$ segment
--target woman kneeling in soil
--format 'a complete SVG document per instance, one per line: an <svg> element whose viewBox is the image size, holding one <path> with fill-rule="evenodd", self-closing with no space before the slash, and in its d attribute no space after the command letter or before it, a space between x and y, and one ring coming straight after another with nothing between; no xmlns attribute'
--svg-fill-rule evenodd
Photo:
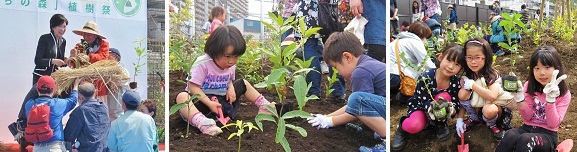
<svg viewBox="0 0 577 152"><path fill-rule="evenodd" d="M373 147L360 147L360 151L385 151L386 123L385 119L386 115L385 97L386 95L386 65L383 63L368 56L364 55L364 48L354 34L347 32L335 32L330 36L325 44L324 53L323 57L327 63L336 68L341 76L351 81L352 94L349 96L347 105L332 113L327 115L315 114L313 118L308 118L308 122L319 129L332 127L336 125L341 125L359 119L375 132L375 137L383 142Z"/></svg>
<svg viewBox="0 0 577 152"><path fill-rule="evenodd" d="M519 128L512 129L506 132L502 140L496 147L496 152L505 151L555 151L555 147L558 141L558 136L557 132L570 104L571 96L570 92L564 80L567 78L564 72L560 56L554 47L548 46L540 46L533 54L530 60L530 74L528 80L523 86L520 80L518 82L519 92L514 96L519 112L523 119L524 125Z"/></svg>
<svg viewBox="0 0 577 152"><path fill-rule="evenodd" d="M180 109L180 114L185 121L199 129L202 133L215 136L223 132L217 125L215 121L219 113L216 107L222 107L222 111L225 117L229 117L234 119L240 106L240 102L236 102L236 99L243 95L250 101L256 105L261 113L270 113L265 107L270 104L274 107L274 105L269 102L246 81L242 79L235 80L235 65L239 57L245 53L246 47L246 43L239 30L233 26L220 26L208 37L204 51L206 54L197 58L191 69L186 90L178 94L176 100L177 103L183 103L189 100L191 96L196 94L200 95L200 102L192 103L187 107Z"/></svg>
<svg viewBox="0 0 577 152"><path fill-rule="evenodd" d="M462 122L462 117L464 113L459 111L459 103L457 99L459 90L461 87L457 74L462 70L461 64L459 64L458 59L462 52L462 47L458 45L454 45L445 50L439 55L440 63L439 68L433 68L427 71L416 79L418 83L415 90L414 96L408 99L408 115L401 118L392 143L392 149L396 151L403 149L406 144L406 139L409 134L415 134L421 132L428 124L437 128L437 133L436 137L441 141L448 139L449 135L449 131L447 121L448 117L454 117L457 112L459 113L458 122ZM439 113L435 111L446 111ZM442 104L444 102L447 104Z"/></svg>

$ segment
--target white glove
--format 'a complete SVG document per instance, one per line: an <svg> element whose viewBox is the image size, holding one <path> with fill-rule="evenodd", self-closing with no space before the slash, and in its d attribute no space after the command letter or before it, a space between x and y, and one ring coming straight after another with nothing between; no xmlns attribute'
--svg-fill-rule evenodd
<svg viewBox="0 0 577 152"><path fill-rule="evenodd" d="M466 126L463 120L463 118L457 118L456 127L456 132L459 137L461 137L461 134L464 134Z"/></svg>
<svg viewBox="0 0 577 152"><path fill-rule="evenodd" d="M449 102L449 108L448 106L449 110L449 115L447 116L452 116L456 114L455 105L455 103L451 102Z"/></svg>
<svg viewBox="0 0 577 152"><path fill-rule="evenodd" d="M521 81L520 80L516 83L518 83L518 87L517 91L514 95L514 99L517 103L522 102L523 102L525 98L524 94L525 95L523 91L524 89L523 90L523 85Z"/></svg>
<svg viewBox="0 0 577 152"><path fill-rule="evenodd" d="M431 120L435 120L436 119L433 112L433 104L432 102L427 111L428 112L428 116L429 116Z"/></svg>
<svg viewBox="0 0 577 152"><path fill-rule="evenodd" d="M559 83L567 78L567 75L563 75L558 78L557 77L559 70L554 70L551 78L551 82L546 85L543 90L543 91L546 95L546 101L549 103L555 103L555 98L559 96L560 95L560 91L558 85Z"/></svg>
<svg viewBox="0 0 577 152"><path fill-rule="evenodd" d="M463 87L465 88L463 89L470 90L472 89L472 85L476 82L474 80L467 78L469 77L463 76L461 77L464 83Z"/></svg>
<svg viewBox="0 0 577 152"><path fill-rule="evenodd" d="M317 127L317 129L324 129L329 128L334 126L332 121L332 117L327 117L326 115L318 114L313 114L314 117L312 118L308 118L307 117L308 123L312 124L313 127Z"/></svg>

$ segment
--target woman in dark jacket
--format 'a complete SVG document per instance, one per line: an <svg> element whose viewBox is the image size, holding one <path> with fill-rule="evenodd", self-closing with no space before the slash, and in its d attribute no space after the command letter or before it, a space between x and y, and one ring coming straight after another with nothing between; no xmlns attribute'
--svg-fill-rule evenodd
<svg viewBox="0 0 577 152"><path fill-rule="evenodd" d="M38 43L34 60L35 66L33 73L33 84L30 90L26 96L24 100L21 108L19 113L17 122L10 125L17 125L18 130L23 132L23 131L26 126L26 118L24 105L28 100L36 98L38 94L36 90L36 83L40 77L46 75L50 75L54 72L60 67L65 66L64 58L66 42L62 35L66 32L66 27L68 24L68 20L61 14L54 14L50 20L50 33L45 34L40 37ZM21 151L26 148L27 145L33 144L28 142L21 136L14 135L20 146ZM60 96L67 96L66 93Z"/></svg>
<svg viewBox="0 0 577 152"><path fill-rule="evenodd" d="M61 14L54 14L50 20L50 33L42 35L39 39L34 60L36 66L35 67L33 73L33 84L35 84L40 77L44 75L50 75L54 72L60 67L65 66L64 57L65 51L66 41L63 37L64 32L65 33L68 22L66 18Z"/></svg>

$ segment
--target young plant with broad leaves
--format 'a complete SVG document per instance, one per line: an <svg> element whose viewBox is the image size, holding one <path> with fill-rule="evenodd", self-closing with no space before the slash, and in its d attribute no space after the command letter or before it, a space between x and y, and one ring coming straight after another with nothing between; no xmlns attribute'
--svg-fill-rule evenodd
<svg viewBox="0 0 577 152"><path fill-rule="evenodd" d="M523 57L519 54L520 48L519 44L520 44L520 36L519 34L522 29L524 29L525 25L520 19L522 16L522 14L518 14L516 13L511 16L509 13L502 13L501 16L503 18L498 25L503 27L503 34L506 38L507 42L499 42L498 45L502 48L509 51L513 56L513 57L502 59L505 61L509 60L510 63L513 68L516 63L516 59L521 58ZM512 37L516 37L514 36L518 36L519 38L515 43L512 38ZM511 71L513 70L511 67Z"/></svg>
<svg viewBox="0 0 577 152"><path fill-rule="evenodd" d="M302 137L307 137L307 133L305 129L301 127L291 124L287 123L287 119L296 118L296 117L305 118L309 118L313 116L311 114L303 110L304 107L309 100L318 98L315 96L307 96L307 93L310 88L312 84L310 83L307 84L304 75L297 75L293 77L295 80L292 88L298 103L298 110L291 111L284 114L280 113L274 108L270 106L265 107L273 114L259 114L255 117L255 121L258 127L263 131L263 126L262 121L270 121L276 123L277 127L275 137L275 143L279 143L285 151L290 152L291 148L285 135L288 128L298 132Z"/></svg>
<svg viewBox="0 0 577 152"><path fill-rule="evenodd" d="M135 63L133 63L134 67L134 74L133 81L136 81L136 77L141 71L141 67L145 65L147 63L141 63L141 59L147 56L146 51L147 51L145 46L142 45L146 42L146 39L138 39L132 42L138 44L138 46L134 48L137 56L137 59Z"/></svg>
<svg viewBox="0 0 577 152"><path fill-rule="evenodd" d="M273 13L269 13L269 17L272 19L271 23L265 21L261 21L266 27L270 29L272 33L279 35L292 28L294 24L298 22L299 27L294 29L299 33L304 33L299 44L292 42L286 48L281 49L280 41L271 41L270 45L264 47L269 48L261 50L270 56L269 60L274 64L270 74L266 76L264 81L255 85L256 88L274 88L279 98L280 109L286 109L283 103L289 88L293 90L298 104L298 110L283 113L279 113L276 109L270 106L265 107L273 114L258 114L255 119L259 128L263 131L262 120L271 121L277 123L277 130L275 138L275 142L280 144L285 151L291 151L290 146L285 136L286 128L290 128L300 133L303 137L307 137L307 132L302 128L285 122L288 119L297 117L304 118L312 117L311 114L302 110L308 100L319 98L315 96L306 96L312 84L307 84L305 80L306 74L314 69L309 68L313 58L306 61L296 57L295 53L300 46L302 48L308 38L317 33L320 28L314 28L306 29L303 17L295 21L295 17L291 17L284 21L282 17ZM292 82L293 86L289 87Z"/></svg>
<svg viewBox="0 0 577 152"><path fill-rule="evenodd" d="M192 105L200 100L200 96L201 95L197 94L192 96L187 101L182 103L176 104L170 107L169 111L169 115L172 115L178 112L183 108L187 107L187 106L189 107L187 113L188 115L192 114L190 112L190 105ZM190 125L187 125L187 130L185 135L180 137L184 138L188 138L189 133L189 129Z"/></svg>
<svg viewBox="0 0 577 152"><path fill-rule="evenodd" d="M223 126L220 128L226 128L230 126L234 126L237 128L237 132L234 132L229 135L228 140L229 140L234 137L238 137L238 152L240 152L241 146L241 137L245 132L245 128L248 128L248 132L246 133L249 133L252 129L259 130L256 126L254 126L252 122L244 122L241 120L237 120L236 123L230 123Z"/></svg>

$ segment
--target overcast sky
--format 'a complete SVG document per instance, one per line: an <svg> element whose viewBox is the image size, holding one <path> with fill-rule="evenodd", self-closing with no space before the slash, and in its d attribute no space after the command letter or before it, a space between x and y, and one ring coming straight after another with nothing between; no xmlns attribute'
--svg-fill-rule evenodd
<svg viewBox="0 0 577 152"><path fill-rule="evenodd" d="M249 15L254 15L258 16L260 13L260 0L250 0L248 1L249 3L248 7L249 9ZM263 5L262 3L263 9L263 14L266 16L268 16L267 13L268 12L272 10L273 4L272 0L263 0Z"/></svg>

